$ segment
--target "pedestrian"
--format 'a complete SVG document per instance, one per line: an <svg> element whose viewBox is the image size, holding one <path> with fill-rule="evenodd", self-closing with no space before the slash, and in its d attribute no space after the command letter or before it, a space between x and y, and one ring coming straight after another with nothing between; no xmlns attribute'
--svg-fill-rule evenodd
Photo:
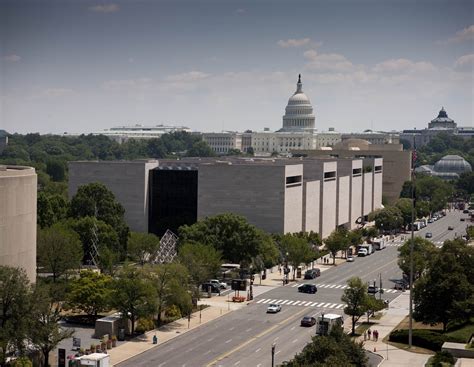
<svg viewBox="0 0 474 367"><path fill-rule="evenodd" d="M368 336L368 340L371 340L371 335L372 333L370 329L367 331Z"/></svg>
<svg viewBox="0 0 474 367"><path fill-rule="evenodd" d="M364 336L364 341L368 340L367 339L367 331L364 331L363 338Z"/></svg>
<svg viewBox="0 0 474 367"><path fill-rule="evenodd" d="M375 329L373 335L374 333L374 339L377 343L378 339L378 331L376 330Z"/></svg>

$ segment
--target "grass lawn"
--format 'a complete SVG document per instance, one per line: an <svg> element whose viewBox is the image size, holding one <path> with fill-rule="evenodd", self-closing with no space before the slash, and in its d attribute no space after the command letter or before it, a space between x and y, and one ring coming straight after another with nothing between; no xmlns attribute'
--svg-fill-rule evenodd
<svg viewBox="0 0 474 367"><path fill-rule="evenodd" d="M474 319L471 319L471 323L461 327L455 330L448 331L446 334L447 335L453 340L455 340L460 343L466 343L470 340L468 340L473 333L474 335Z"/></svg>

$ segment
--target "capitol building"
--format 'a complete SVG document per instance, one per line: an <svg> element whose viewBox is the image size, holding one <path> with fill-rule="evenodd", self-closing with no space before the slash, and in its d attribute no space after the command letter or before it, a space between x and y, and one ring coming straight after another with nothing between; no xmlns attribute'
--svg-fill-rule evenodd
<svg viewBox="0 0 474 367"><path fill-rule="evenodd" d="M326 132L318 132L315 126L315 116L312 104L309 98L303 91L303 86L301 78L299 74L296 90L291 96L288 101L283 118L283 124L282 128L275 132L265 129L261 132L247 132L241 133L237 132L205 133L202 134L203 140L208 143L213 150L218 153L225 153L231 149L237 149L245 152L250 147L252 147L255 155L264 156L268 156L272 154L288 155L293 150L310 150L317 149L328 146L332 146L341 141L341 134L331 129Z"/></svg>

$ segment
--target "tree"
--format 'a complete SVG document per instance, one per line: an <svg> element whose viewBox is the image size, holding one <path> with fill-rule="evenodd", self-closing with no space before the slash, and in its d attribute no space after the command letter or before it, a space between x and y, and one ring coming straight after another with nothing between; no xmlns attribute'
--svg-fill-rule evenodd
<svg viewBox="0 0 474 367"><path fill-rule="evenodd" d="M368 308L369 296L367 292L367 285L363 283L361 279L357 277L352 277L347 282L348 287L345 289L343 294L341 298L342 302L346 303L347 305L344 309L344 313L351 316L352 326L352 335L355 335L355 326L358 320L367 312Z"/></svg>
<svg viewBox="0 0 474 367"><path fill-rule="evenodd" d="M428 267L434 256L437 250L435 245L430 241L419 237L415 237L413 247L413 279L415 280L419 278ZM406 274L410 274L410 249L411 239L408 239L403 245L398 248L399 254L398 264L401 270Z"/></svg>
<svg viewBox="0 0 474 367"><path fill-rule="evenodd" d="M96 316L100 313L109 310L112 281L110 276L102 274L90 270L86 270L80 272L80 277L73 280L70 285L67 297L67 303L69 307L80 310L91 316Z"/></svg>
<svg viewBox="0 0 474 367"><path fill-rule="evenodd" d="M382 231L395 231L400 229L403 225L403 217L402 213L399 208L392 206L387 206L386 208L377 210L369 215L369 220L374 220L376 228Z"/></svg>
<svg viewBox="0 0 474 367"><path fill-rule="evenodd" d="M335 264L335 259L337 252L347 250L349 243L349 239L347 230L340 228L332 232L324 241L326 249L330 252L333 258L333 264Z"/></svg>
<svg viewBox="0 0 474 367"><path fill-rule="evenodd" d="M190 275L191 281L194 286L194 296L198 299L200 293L199 289L200 285L211 278L215 277L218 273L222 264L221 255L214 247L197 243L193 244L187 243L180 247L178 256L179 262L186 267Z"/></svg>
<svg viewBox="0 0 474 367"><path fill-rule="evenodd" d="M464 322L470 319L474 314L474 249L458 239L459 240L446 241L443 247L430 265L428 269L415 284L414 291L414 318L418 321L428 324L442 323L444 332L447 331L448 322Z"/></svg>
<svg viewBox="0 0 474 367"><path fill-rule="evenodd" d="M242 216L229 213L225 213L211 217L208 217L190 226L184 225L179 228L179 233L180 243L199 243L212 246L217 250L221 252L224 259L232 263L240 263L243 268L249 265L252 258L259 254L259 246L262 240L261 233L256 227L252 225Z"/></svg>
<svg viewBox="0 0 474 367"><path fill-rule="evenodd" d="M156 291L146 271L142 269L132 267L127 265L119 272L118 276L114 279L111 300L111 305L121 313L123 317L129 320L132 325L131 334L133 335L135 331L135 322L140 317L146 317L152 315L156 309Z"/></svg>
<svg viewBox="0 0 474 367"><path fill-rule="evenodd" d="M226 155L229 156L240 156L242 155L242 151L239 149L229 149Z"/></svg>
<svg viewBox="0 0 474 367"><path fill-rule="evenodd" d="M396 207L400 210L403 220L403 227L406 227L405 228L411 223L412 219L412 200L407 198L400 198L402 199L398 199L395 203L395 207Z"/></svg>
<svg viewBox="0 0 474 367"><path fill-rule="evenodd" d="M50 176L52 180L56 182L63 181L65 180L66 176L66 170L64 161L63 161L56 159L52 159L47 162L46 169L46 171Z"/></svg>
<svg viewBox="0 0 474 367"><path fill-rule="evenodd" d="M212 149L206 142L202 141L197 141L192 145L191 149L189 149L186 155L192 157L211 157L215 156L215 152Z"/></svg>
<svg viewBox="0 0 474 367"><path fill-rule="evenodd" d="M308 343L300 353L296 354L293 360L284 362L281 366L288 367L320 366L331 367L343 367L358 366L363 367L367 366L367 357L364 350L362 342L356 342L348 335L343 332L342 328L333 328L327 336L314 336L309 344Z"/></svg>
<svg viewBox="0 0 474 367"><path fill-rule="evenodd" d="M39 192L37 198L37 223L41 228L45 228L51 226L54 222L54 213L48 195L42 192Z"/></svg>
<svg viewBox="0 0 474 367"><path fill-rule="evenodd" d="M51 227L39 230L37 242L38 246L37 256L38 266L43 267L46 272L51 272L53 277L53 282L63 275L69 270L76 269L80 266L83 255L81 243L77 234L60 224L56 224Z"/></svg>
<svg viewBox="0 0 474 367"><path fill-rule="evenodd" d="M156 235L149 233L131 232L130 235L127 246L128 254L131 259L139 262L143 266L147 261L154 260L158 253L160 245L160 240Z"/></svg>
<svg viewBox="0 0 474 367"><path fill-rule="evenodd" d="M463 190L469 194L470 195L474 193L474 172L464 172L466 173L462 173L456 183L456 187L459 189Z"/></svg>
<svg viewBox="0 0 474 367"><path fill-rule="evenodd" d="M175 305L180 309L182 314L190 314L192 306L190 294L188 292L188 283L189 275L186 268L181 264L173 263L157 265L150 268L150 275L156 296L157 324L161 326L161 318L162 312L173 305Z"/></svg>
<svg viewBox="0 0 474 367"><path fill-rule="evenodd" d="M416 201L416 210L415 212L417 216L421 218L424 217L429 216L431 211L429 202L422 200L418 200L420 201Z"/></svg>
<svg viewBox="0 0 474 367"><path fill-rule="evenodd" d="M121 245L120 252L121 256L125 257L126 246L128 238L129 229L124 220L124 208L115 198L114 194L104 185L100 183L93 183L80 186L77 192L71 200L70 209L70 216L77 219L87 217L95 217L100 220L109 225L114 229L119 239Z"/></svg>
<svg viewBox="0 0 474 367"><path fill-rule="evenodd" d="M303 263L307 263L311 261L315 258L315 253L310 246L307 241L302 238L289 234L287 234L282 237L281 242L281 248L282 252L286 254L286 259L293 269L293 280L295 279L296 271L297 267Z"/></svg>
<svg viewBox="0 0 474 367"><path fill-rule="evenodd" d="M43 366L49 366L49 355L51 351L55 349L62 340L69 338L74 334L74 330L66 329L62 329L59 323L61 316L61 308L60 303L54 302L49 293L49 289L40 282L35 287L32 297L34 304L30 321L29 339L30 343L36 347L42 354L43 360Z"/></svg>
<svg viewBox="0 0 474 367"><path fill-rule="evenodd" d="M0 266L0 366L5 366L7 354L10 349L22 349L24 340L27 334L28 328L28 315L30 307L29 302L30 285L25 271L19 268L15 268L6 266Z"/></svg>

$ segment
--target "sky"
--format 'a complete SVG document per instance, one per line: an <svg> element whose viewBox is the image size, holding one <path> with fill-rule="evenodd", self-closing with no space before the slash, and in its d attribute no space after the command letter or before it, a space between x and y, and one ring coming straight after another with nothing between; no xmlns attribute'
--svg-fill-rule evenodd
<svg viewBox="0 0 474 367"><path fill-rule="evenodd" d="M0 0L0 128L12 133L88 133L120 125L184 125L195 131L247 130L280 129L287 100L295 92L298 73L302 74L303 89L312 102L316 117L316 127L320 132L332 127L341 132L355 132L367 129L386 131L426 127L443 106L459 126L473 126L474 34L474 0L307 0L262 0L242 1L220 0L125 1L47 0Z"/></svg>

